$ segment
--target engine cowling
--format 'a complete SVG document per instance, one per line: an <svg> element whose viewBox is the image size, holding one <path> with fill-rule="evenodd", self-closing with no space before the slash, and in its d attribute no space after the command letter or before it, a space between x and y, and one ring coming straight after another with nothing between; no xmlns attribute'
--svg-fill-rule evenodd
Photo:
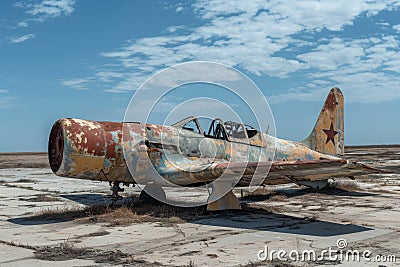
<svg viewBox="0 0 400 267"><path fill-rule="evenodd" d="M124 158L122 138L123 123L113 122L101 122L77 119L65 118L55 122L50 133L48 147L48 154L50 166L53 172L59 176L84 179L106 181L115 181L131 183L135 182L128 169ZM140 124L131 123L126 129L136 131L139 136L141 131Z"/></svg>

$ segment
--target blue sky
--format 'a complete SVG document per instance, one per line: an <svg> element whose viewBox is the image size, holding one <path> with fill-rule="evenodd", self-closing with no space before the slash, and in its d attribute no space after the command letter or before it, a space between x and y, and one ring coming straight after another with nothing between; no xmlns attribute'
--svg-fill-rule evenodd
<svg viewBox="0 0 400 267"><path fill-rule="evenodd" d="M136 88L151 75L164 68L179 63L194 60L209 60L233 66L253 79L267 98L274 114L278 137L295 140L303 140L312 128L330 87L338 86L345 94L345 136L347 144L381 144L400 143L400 1L257 1L142 1L60 0L10 1L0 1L0 112L1 134L0 151L45 151L52 122L62 117L75 117L87 119L121 121L126 107Z"/></svg>

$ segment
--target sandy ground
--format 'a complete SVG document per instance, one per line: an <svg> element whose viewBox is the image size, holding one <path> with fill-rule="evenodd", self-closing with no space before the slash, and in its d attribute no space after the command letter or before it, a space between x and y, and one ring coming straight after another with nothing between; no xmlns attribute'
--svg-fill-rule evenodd
<svg viewBox="0 0 400 267"><path fill-rule="evenodd" d="M55 177L46 166L46 154L0 154L0 266L153 266L376 266L400 266L400 185L399 174L393 173L356 177L356 182L349 180L335 181L333 189L317 192L291 184L271 187L246 196L242 201L243 210L235 212L205 213L201 208L176 209L158 204L144 203L137 200L138 188L126 188L126 204L109 207L103 195L108 194L108 184L104 183ZM348 158L355 159L392 172L400 172L400 147L353 147L346 150ZM322 251L331 248L339 251L330 258L326 254L317 261L288 260L288 256L272 261L260 261L257 256L265 247L271 250L297 251L301 254L307 250L313 250L318 257ZM370 252L370 257L361 257L360 261L347 260L338 256L355 251L361 254ZM348 244L343 248L337 246L338 239L345 239L339 245Z"/></svg>
<svg viewBox="0 0 400 267"><path fill-rule="evenodd" d="M29 153L0 153L0 169L11 168L47 168L48 166L48 158L47 153L33 152Z"/></svg>

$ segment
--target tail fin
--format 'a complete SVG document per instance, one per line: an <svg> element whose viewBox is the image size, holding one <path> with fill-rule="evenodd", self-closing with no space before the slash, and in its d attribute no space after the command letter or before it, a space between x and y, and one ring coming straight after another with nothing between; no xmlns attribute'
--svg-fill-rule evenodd
<svg viewBox="0 0 400 267"><path fill-rule="evenodd" d="M342 93L340 89L335 87L331 89L322 109L314 128L310 134L302 143L306 144L309 148L324 154L328 154L338 156L344 156L344 101Z"/></svg>

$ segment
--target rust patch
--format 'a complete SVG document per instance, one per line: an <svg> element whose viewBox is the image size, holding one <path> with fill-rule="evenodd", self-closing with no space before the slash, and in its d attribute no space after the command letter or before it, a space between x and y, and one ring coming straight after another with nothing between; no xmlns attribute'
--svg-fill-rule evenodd
<svg viewBox="0 0 400 267"><path fill-rule="evenodd" d="M96 174L100 172L103 167L104 158L100 157L88 157L84 155L78 155L74 154L76 155L70 155L70 157L73 161L74 163L74 167L71 173L72 176L79 176L85 173L94 173Z"/></svg>
<svg viewBox="0 0 400 267"><path fill-rule="evenodd" d="M334 112L336 108L337 103L335 95L334 90L331 90L328 96L324 105L324 108L328 109L330 112Z"/></svg>
<svg viewBox="0 0 400 267"><path fill-rule="evenodd" d="M105 150L105 144L104 133L99 122L88 121L73 119L66 119L61 123L63 123L65 134L66 132L66 137L70 142L74 149L79 153L96 156L104 156Z"/></svg>

